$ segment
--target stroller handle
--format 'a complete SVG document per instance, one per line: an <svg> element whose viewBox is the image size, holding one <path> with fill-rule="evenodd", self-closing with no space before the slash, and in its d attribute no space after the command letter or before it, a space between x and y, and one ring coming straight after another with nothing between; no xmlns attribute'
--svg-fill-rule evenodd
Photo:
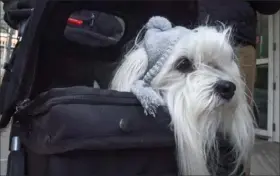
<svg viewBox="0 0 280 176"><path fill-rule="evenodd" d="M14 136L12 139L11 146L11 151L19 151L21 146L20 143L20 138L18 136Z"/></svg>

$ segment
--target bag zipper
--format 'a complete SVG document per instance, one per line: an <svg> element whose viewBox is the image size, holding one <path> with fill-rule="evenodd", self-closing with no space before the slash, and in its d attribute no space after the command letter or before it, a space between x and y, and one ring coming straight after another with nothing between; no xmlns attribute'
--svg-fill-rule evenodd
<svg viewBox="0 0 280 176"><path fill-rule="evenodd" d="M24 109L27 109L32 106L37 108L32 109L32 113L28 115L33 115L35 116L42 113L46 112L48 110L53 106L60 104L75 104L73 103L82 104L89 104L96 105L96 104L100 105L104 104L108 104L108 102L105 103L101 101L99 101L93 100L98 96L94 95L95 96L91 95L87 94L88 95L74 95L64 96L52 98L38 105L36 100L32 101L31 101L28 99L27 99L21 102L19 106L17 106L18 112ZM138 101L135 101L135 103L117 103L120 105L132 105L130 106L136 105L140 105ZM37 104L36 106L34 105Z"/></svg>
<svg viewBox="0 0 280 176"><path fill-rule="evenodd" d="M19 103L18 104L16 107L15 113L13 114L16 114L20 111L24 109L31 103L30 99L25 99Z"/></svg>

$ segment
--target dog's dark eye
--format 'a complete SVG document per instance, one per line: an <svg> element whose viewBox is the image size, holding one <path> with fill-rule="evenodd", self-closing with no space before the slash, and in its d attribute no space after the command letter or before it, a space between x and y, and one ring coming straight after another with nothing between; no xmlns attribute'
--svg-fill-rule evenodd
<svg viewBox="0 0 280 176"><path fill-rule="evenodd" d="M191 61L186 57L181 57L178 61L176 65L176 69L181 72L184 73L191 71L193 69L193 65Z"/></svg>

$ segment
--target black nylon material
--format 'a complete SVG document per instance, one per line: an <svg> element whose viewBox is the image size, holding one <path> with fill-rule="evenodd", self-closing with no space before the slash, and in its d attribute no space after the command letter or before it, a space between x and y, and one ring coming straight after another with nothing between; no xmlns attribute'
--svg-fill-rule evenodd
<svg viewBox="0 0 280 176"><path fill-rule="evenodd" d="M145 116L143 109L135 97L127 93L122 93L113 91L103 90L81 87L72 87L74 88L57 89L38 98L28 107L23 111L18 113L15 117L23 124L28 123L32 127L22 125L23 132L22 139L25 145L34 152L40 154L52 154L61 153L78 149L93 150L139 149L141 148L174 147L174 142L173 135L169 128L170 117L165 113L159 110L158 117ZM62 95L64 89L68 96ZM60 101L51 101L57 99L58 97Z"/></svg>
<svg viewBox="0 0 280 176"><path fill-rule="evenodd" d="M160 109L157 117L144 116L143 109L135 97L130 93L123 93L114 91L94 89L89 87L77 86L77 87L53 89L47 92L43 93L15 116L20 121L22 133L21 139L28 152L28 158L29 176L74 176L78 175L89 176L134 176L138 175L143 176L177 176L177 167L175 153L175 147L173 135L169 127L170 119L167 113ZM30 167L36 163L37 167Z"/></svg>

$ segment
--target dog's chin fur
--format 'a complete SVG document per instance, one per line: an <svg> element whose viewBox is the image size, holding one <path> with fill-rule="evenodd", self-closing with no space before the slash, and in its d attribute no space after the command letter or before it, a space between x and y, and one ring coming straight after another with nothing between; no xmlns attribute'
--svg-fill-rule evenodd
<svg viewBox="0 0 280 176"><path fill-rule="evenodd" d="M235 174L240 165L246 163L252 149L254 141L254 125L253 116L250 109L245 92L245 85L242 79L235 57L233 50L229 42L230 32L230 28L219 30L215 28L205 26L201 26L191 31L191 35L181 38L160 72L152 81L151 87L160 92L164 99L172 120L171 123L174 133L176 141L177 149L178 164L181 175L216 175L216 170L212 170L218 165L210 164L206 161L214 154L219 154L217 142L217 131L229 137L229 141L233 147L233 151L235 155L235 167L230 174ZM141 78L146 71L148 64L148 57L140 42L140 47L134 47L131 51L126 54L111 83L111 89L122 91L129 92L132 84L137 80ZM214 91L213 86L219 80L225 80L233 82L236 86L235 96L229 101L223 100ZM186 73L182 73L175 69L174 65L181 56L186 56L192 60L194 69Z"/></svg>

